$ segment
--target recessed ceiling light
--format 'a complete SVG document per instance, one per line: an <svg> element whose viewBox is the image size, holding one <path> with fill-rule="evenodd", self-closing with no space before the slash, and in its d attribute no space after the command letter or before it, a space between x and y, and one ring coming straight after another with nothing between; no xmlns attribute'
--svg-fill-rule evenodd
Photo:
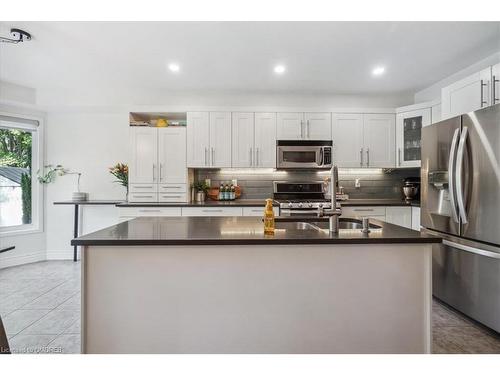
<svg viewBox="0 0 500 375"><path fill-rule="evenodd" d="M173 72L178 72L180 70L180 66L178 64L174 63L170 63L168 66L169 70Z"/></svg>
<svg viewBox="0 0 500 375"><path fill-rule="evenodd" d="M286 71L286 67L283 65L276 65L274 68L274 72L277 74L282 74Z"/></svg>
<svg viewBox="0 0 500 375"><path fill-rule="evenodd" d="M375 76L379 76L385 73L385 67L381 66L380 66L373 68L372 74Z"/></svg>

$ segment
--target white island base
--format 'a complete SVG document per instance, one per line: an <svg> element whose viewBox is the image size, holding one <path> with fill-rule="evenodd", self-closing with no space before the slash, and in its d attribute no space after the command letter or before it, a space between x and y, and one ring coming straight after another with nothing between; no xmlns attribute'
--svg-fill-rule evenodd
<svg viewBox="0 0 500 375"><path fill-rule="evenodd" d="M158 246L88 246L83 249L82 353L431 353L431 244L416 244L288 245Z"/></svg>

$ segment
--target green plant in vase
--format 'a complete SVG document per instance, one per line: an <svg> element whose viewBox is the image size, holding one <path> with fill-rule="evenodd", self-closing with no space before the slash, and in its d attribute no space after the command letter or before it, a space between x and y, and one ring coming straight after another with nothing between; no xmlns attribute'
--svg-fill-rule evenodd
<svg viewBox="0 0 500 375"><path fill-rule="evenodd" d="M129 170L127 165L123 163L117 163L117 164L109 168L110 173L117 179L114 182L118 183L126 188L126 196L128 201L128 174Z"/></svg>

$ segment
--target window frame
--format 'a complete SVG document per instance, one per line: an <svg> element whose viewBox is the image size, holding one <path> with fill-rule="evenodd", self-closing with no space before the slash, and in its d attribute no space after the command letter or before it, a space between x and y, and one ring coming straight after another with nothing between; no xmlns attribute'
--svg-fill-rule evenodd
<svg viewBox="0 0 500 375"><path fill-rule="evenodd" d="M28 130L32 131L32 159L31 163L32 167L31 171L32 183L32 212L31 216L32 220L30 224L23 224L15 226L0 227L0 237L4 237L18 235L43 232L44 204L44 188L42 184L38 182L37 173L43 166L44 154L44 119L39 116L17 113L6 112L0 111L0 116L4 116L14 118L20 120L18 122L3 120L1 122L10 126L0 126L3 128L11 128L23 130ZM38 123L37 125L28 123L33 121ZM27 119L27 123L22 121Z"/></svg>

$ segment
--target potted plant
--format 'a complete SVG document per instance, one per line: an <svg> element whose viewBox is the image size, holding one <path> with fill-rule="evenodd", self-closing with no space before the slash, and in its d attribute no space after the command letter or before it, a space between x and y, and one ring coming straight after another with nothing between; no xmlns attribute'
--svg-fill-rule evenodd
<svg viewBox="0 0 500 375"><path fill-rule="evenodd" d="M190 187L196 191L196 201L199 202L204 202L205 200L206 194L210 187L205 182L197 181L192 184Z"/></svg>
<svg viewBox="0 0 500 375"><path fill-rule="evenodd" d="M77 201L84 201L88 199L88 193L80 191L80 179L82 174L81 172L71 171L65 168L61 165L54 165L50 164L44 166L42 170L37 172L38 177L38 181L43 184L47 184L51 183L55 180L57 176L72 175L77 175L76 188L76 192L72 192L72 200Z"/></svg>
<svg viewBox="0 0 500 375"><path fill-rule="evenodd" d="M126 199L128 202L128 191L129 193L128 184L128 167L126 164L122 163L117 163L117 164L109 168L109 172L117 179L114 182L118 183L126 188Z"/></svg>

